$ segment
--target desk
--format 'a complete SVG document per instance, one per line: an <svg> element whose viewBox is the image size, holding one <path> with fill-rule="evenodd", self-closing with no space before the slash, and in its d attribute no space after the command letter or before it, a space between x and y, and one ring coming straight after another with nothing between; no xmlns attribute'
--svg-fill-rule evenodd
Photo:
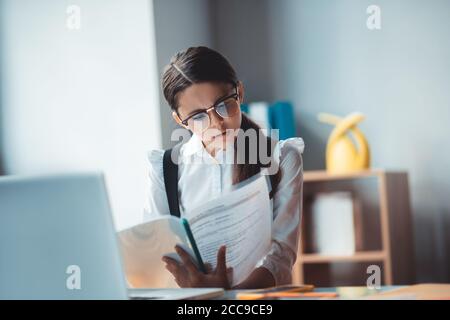
<svg viewBox="0 0 450 320"><path fill-rule="evenodd" d="M404 287L405 286L383 286L378 290L370 290L365 287L339 287L321 288L317 288L312 292L335 292L339 294L339 297L333 299L357 299L369 296L370 295ZM215 298L211 300L236 300L236 294L242 292L247 292L253 290L226 290L222 296ZM312 298L283 298L277 300L301 300L310 299ZM312 299L318 299L317 297Z"/></svg>
<svg viewBox="0 0 450 320"><path fill-rule="evenodd" d="M396 300L450 300L450 284L437 283L427 283L408 286L383 286L379 289L369 289L366 287L341 287L317 288L312 292L333 292L338 294L338 297L334 298L279 298L276 300L293 300L330 299L351 300L355 299ZM228 290L220 297L216 298L216 300L236 300L236 293L250 291L252 290Z"/></svg>

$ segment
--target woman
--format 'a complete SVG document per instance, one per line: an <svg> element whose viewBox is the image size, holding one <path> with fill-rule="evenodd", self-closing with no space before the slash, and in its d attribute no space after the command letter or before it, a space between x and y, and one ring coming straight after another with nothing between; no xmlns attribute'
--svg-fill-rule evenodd
<svg viewBox="0 0 450 320"><path fill-rule="evenodd" d="M211 199L219 196L233 185L256 174L269 165L258 157L257 161L236 161L241 149L237 147L236 139L239 129L246 131L250 129L259 130L258 126L240 111L240 105L243 101L244 89L242 82L238 81L235 71L226 59L219 53L206 47L191 47L175 55L164 71L162 84L165 98L172 110L172 115L176 123L192 132L192 137L180 149L180 159L178 175L178 191L181 216L207 199ZM273 217L271 250L259 263L249 277L233 288L259 288L290 283L292 268L296 258L300 225L303 175L302 159L301 155L304 146L301 138L292 138L278 142L265 138L275 145L271 161L278 161L279 170L270 175ZM226 249L223 245L217 252L217 264L215 269L210 268L207 274L200 272L181 248L175 248L184 263L180 263L168 257L163 258L167 269L172 273L179 287L217 287L230 288L229 275L231 270L226 267ZM154 150L149 153L150 167L149 177L151 189L144 215L146 220L165 214L170 214L163 176L163 158L164 150ZM249 151L252 146L248 140L245 144L245 151ZM223 162L231 156L235 163ZM278 155L280 159L273 159L274 155Z"/></svg>

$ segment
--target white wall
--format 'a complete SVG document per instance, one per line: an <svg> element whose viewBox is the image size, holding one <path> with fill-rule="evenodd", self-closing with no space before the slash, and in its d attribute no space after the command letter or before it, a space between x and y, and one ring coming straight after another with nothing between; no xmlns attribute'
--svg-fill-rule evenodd
<svg viewBox="0 0 450 320"><path fill-rule="evenodd" d="M180 50L193 46L203 46L213 47L214 43L214 34L211 25L211 6L212 2L209 0L154 0L155 26L155 34L157 46L157 56L159 77L161 77L164 66L168 64L172 56ZM165 148L168 148L176 143L170 140L173 129L178 127L171 116L171 110L161 93L160 98L162 137L162 143Z"/></svg>
<svg viewBox="0 0 450 320"><path fill-rule="evenodd" d="M77 0L71 1L45 0L1 0L1 79L2 137L3 143L2 158L5 174L24 174L83 169L100 169L106 173L117 228L121 229L141 221L146 187L147 150L161 146L158 83L156 60L152 0ZM66 25L68 5L77 4L81 10L81 30L69 30Z"/></svg>

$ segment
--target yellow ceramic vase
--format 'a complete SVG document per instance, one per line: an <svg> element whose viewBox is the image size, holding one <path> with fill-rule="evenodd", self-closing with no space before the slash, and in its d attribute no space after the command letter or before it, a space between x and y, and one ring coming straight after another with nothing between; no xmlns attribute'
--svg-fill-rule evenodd
<svg viewBox="0 0 450 320"><path fill-rule="evenodd" d="M368 169L370 166L370 155L369 146L364 135L356 125L365 119L364 115L360 113L353 113L343 118L330 114L322 113L319 116L319 121L330 124L335 126L329 137L326 149L326 167L328 172L333 173L346 173ZM354 140L350 137L350 133Z"/></svg>

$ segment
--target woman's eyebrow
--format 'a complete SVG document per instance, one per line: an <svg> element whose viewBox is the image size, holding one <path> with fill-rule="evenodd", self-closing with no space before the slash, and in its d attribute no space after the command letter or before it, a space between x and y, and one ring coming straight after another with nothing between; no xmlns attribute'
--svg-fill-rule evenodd
<svg viewBox="0 0 450 320"><path fill-rule="evenodd" d="M200 108L202 109L196 109L188 114L187 117L190 117L191 115L195 115L195 114L204 110L207 110L204 108Z"/></svg>
<svg viewBox="0 0 450 320"><path fill-rule="evenodd" d="M211 107L209 106L205 108L202 108L196 109L190 112L187 116L188 117L204 110L207 110L205 109ZM220 96L219 96L214 100L214 104L216 103L227 96L228 96L228 94L224 94Z"/></svg>

